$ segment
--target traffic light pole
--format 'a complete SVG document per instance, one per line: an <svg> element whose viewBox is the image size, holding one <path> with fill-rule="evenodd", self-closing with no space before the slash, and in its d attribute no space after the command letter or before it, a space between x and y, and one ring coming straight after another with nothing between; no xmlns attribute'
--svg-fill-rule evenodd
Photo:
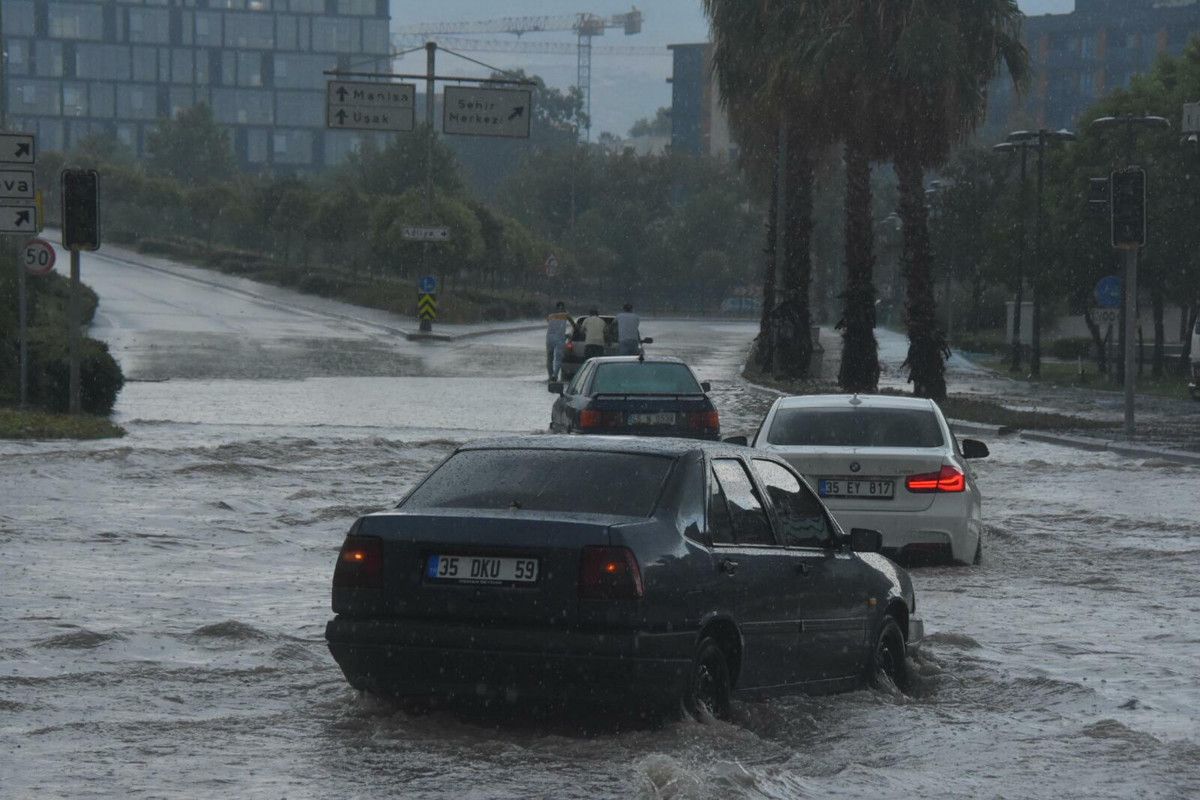
<svg viewBox="0 0 1200 800"><path fill-rule="evenodd" d="M80 370L80 340L81 336L80 285L80 251L73 247L70 252L70 288L68 312L69 380L69 413L75 415L81 413Z"/></svg>
<svg viewBox="0 0 1200 800"><path fill-rule="evenodd" d="M1128 247L1123 252L1125 275L1124 322L1125 326L1124 375L1124 431L1127 438L1132 439L1135 434L1135 393L1137 373L1136 360L1137 340L1136 336L1138 283L1138 247Z"/></svg>
<svg viewBox="0 0 1200 800"><path fill-rule="evenodd" d="M434 224L434 139L435 135L434 118L436 61L437 43L428 41L425 46L427 55L426 89L425 98L426 102L427 148L427 168L425 192L426 218L429 225ZM429 265L430 243L427 241L422 244L422 275L429 275ZM424 332L432 332L432 322L422 317L419 322L419 331Z"/></svg>

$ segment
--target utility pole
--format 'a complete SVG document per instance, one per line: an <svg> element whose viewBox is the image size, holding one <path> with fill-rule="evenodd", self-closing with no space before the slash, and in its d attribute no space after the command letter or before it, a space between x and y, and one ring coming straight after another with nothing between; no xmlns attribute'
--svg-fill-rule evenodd
<svg viewBox="0 0 1200 800"><path fill-rule="evenodd" d="M1010 358L1010 371L1015 373L1020 371L1022 358L1021 332L1023 312L1024 267L1026 258L1026 226L1025 203L1026 194L1028 147L1024 144L1005 142L994 146L994 150L1001 152L1020 152L1020 174L1019 193L1020 213L1018 217L1019 239L1019 255L1017 264L1015 305L1012 320L1013 331Z"/></svg>
<svg viewBox="0 0 1200 800"><path fill-rule="evenodd" d="M1132 439L1136 433L1135 412L1135 395L1137 372L1137 343L1136 332L1138 305L1138 258L1140 249L1146 242L1146 214L1145 173L1135 166L1137 128L1171 129L1171 122L1164 117L1127 115L1116 117L1103 117L1092 122L1092 128L1098 130L1121 128L1125 134L1125 170L1113 173L1111 183L1112 245L1122 251L1125 271L1124 290L1124 431L1127 438ZM1131 193L1125 198L1119 196L1119 180ZM1139 178L1140 178L1140 204L1136 198ZM1123 199L1133 199L1132 205L1122 202ZM1131 212L1132 217L1122 218Z"/></svg>

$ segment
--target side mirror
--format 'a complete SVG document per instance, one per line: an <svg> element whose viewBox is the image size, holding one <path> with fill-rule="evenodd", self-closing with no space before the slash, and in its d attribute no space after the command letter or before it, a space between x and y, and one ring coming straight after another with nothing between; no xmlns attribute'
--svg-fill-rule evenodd
<svg viewBox="0 0 1200 800"><path fill-rule="evenodd" d="M878 553L882 548L882 534L878 531L869 529L855 528L850 531L850 543L852 552L865 553Z"/></svg>
<svg viewBox="0 0 1200 800"><path fill-rule="evenodd" d="M961 443L962 450L964 459L984 459L990 457L990 451L986 444L980 441L973 439L963 439Z"/></svg>
<svg viewBox="0 0 1200 800"><path fill-rule="evenodd" d="M711 391L711 383L707 381L703 381L700 385L703 392L707 393Z"/></svg>
<svg viewBox="0 0 1200 800"><path fill-rule="evenodd" d="M547 387L549 393L558 395L562 395L564 390L564 384L561 382L550 382Z"/></svg>
<svg viewBox="0 0 1200 800"><path fill-rule="evenodd" d="M740 446L749 446L749 441L747 436L733 436L731 437L726 437L723 441L723 443Z"/></svg>

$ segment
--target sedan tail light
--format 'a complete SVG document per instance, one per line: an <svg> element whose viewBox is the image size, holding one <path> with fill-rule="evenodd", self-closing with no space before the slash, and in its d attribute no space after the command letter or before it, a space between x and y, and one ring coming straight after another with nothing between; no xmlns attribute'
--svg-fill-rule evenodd
<svg viewBox="0 0 1200 800"><path fill-rule="evenodd" d="M587 546L582 549L578 586L578 595L581 600L636 600L643 597L644 591L639 565L633 553L625 547Z"/></svg>
<svg viewBox="0 0 1200 800"><path fill-rule="evenodd" d="M580 412L579 421L579 428L591 429L622 426L625 422L623 413L619 412L605 412L587 409Z"/></svg>
<svg viewBox="0 0 1200 800"><path fill-rule="evenodd" d="M340 551L334 574L333 583L334 588L378 588L382 586L383 547L380 538L352 535L347 537Z"/></svg>
<svg viewBox="0 0 1200 800"><path fill-rule="evenodd" d="M908 476L906 480L906 486L909 492L916 493L957 493L965 491L965 474L953 466L946 465L938 472L927 473Z"/></svg>
<svg viewBox="0 0 1200 800"><path fill-rule="evenodd" d="M714 432L719 431L720 424L718 411L714 409L700 412L690 412L686 414L688 429L698 431L710 431Z"/></svg>

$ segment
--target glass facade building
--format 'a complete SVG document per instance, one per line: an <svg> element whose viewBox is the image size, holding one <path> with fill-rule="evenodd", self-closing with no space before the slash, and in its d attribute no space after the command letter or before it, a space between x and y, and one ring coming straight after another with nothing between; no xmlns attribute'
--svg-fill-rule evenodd
<svg viewBox="0 0 1200 800"><path fill-rule="evenodd" d="M389 65L389 0L0 0L0 22L7 57L2 76L9 129L37 133L40 150L66 150L91 133L109 132L142 155L147 134L158 120L200 102L210 105L218 121L228 127L236 158L246 168L301 172L340 162L365 135L325 129L325 69L385 70Z"/></svg>
<svg viewBox="0 0 1200 800"><path fill-rule="evenodd" d="M1023 39L1030 53L1033 80L1023 97L1015 93L1007 76L991 84L986 132L995 136L1015 128L1075 128L1086 109L1115 88L1127 87L1134 75L1150 71L1160 54L1180 55L1190 38L1200 34L1200 0L1077 0L1073 13L1030 16L1023 23Z"/></svg>

